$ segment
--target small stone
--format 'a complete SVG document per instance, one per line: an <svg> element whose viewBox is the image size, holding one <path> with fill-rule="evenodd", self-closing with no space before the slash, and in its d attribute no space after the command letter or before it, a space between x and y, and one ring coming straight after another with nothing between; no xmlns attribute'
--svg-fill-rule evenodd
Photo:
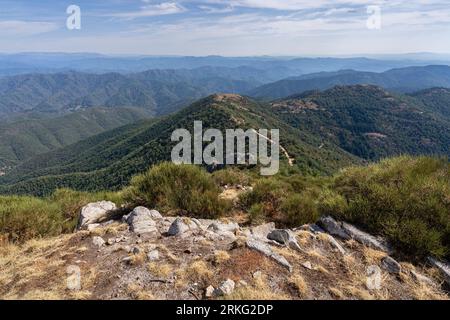
<svg viewBox="0 0 450 320"><path fill-rule="evenodd" d="M395 260L391 257L389 256L387 256L383 258L381 262L382 267L390 273L396 274L400 274L401 272L401 265Z"/></svg>
<svg viewBox="0 0 450 320"><path fill-rule="evenodd" d="M311 270L313 269L312 266L311 262L307 261L303 263L302 262L302 266L306 268L307 269Z"/></svg>
<svg viewBox="0 0 450 320"><path fill-rule="evenodd" d="M136 247L133 247L132 252L132 253L136 255L140 253L140 249Z"/></svg>
<svg viewBox="0 0 450 320"><path fill-rule="evenodd" d="M111 238L107 240L107 244L109 245L113 245L115 242L116 241L112 238Z"/></svg>
<svg viewBox="0 0 450 320"><path fill-rule="evenodd" d="M96 229L101 225L97 223L93 224L91 224L87 225L87 229L88 231L92 231Z"/></svg>
<svg viewBox="0 0 450 320"><path fill-rule="evenodd" d="M159 260L159 251L157 250L154 250L150 251L147 255L147 256L150 262L151 261L155 261Z"/></svg>
<svg viewBox="0 0 450 320"><path fill-rule="evenodd" d="M214 296L215 289L214 287L210 285L210 286L207 287L205 291L205 296L206 298L210 298Z"/></svg>
<svg viewBox="0 0 450 320"><path fill-rule="evenodd" d="M261 277L262 275L261 271L257 271L255 272L254 272L252 276L253 276L254 279L257 279Z"/></svg>
<svg viewBox="0 0 450 320"><path fill-rule="evenodd" d="M237 286L241 287L245 287L249 285L248 284L245 280L239 280L237 284Z"/></svg>
<svg viewBox="0 0 450 320"><path fill-rule="evenodd" d="M227 296L234 292L235 287L235 283L233 280L229 279L228 279L220 285L214 292L214 295L219 296Z"/></svg>
<svg viewBox="0 0 450 320"><path fill-rule="evenodd" d="M92 241L94 245L98 247L102 247L105 243L104 239L98 236L94 236L96 237L93 237Z"/></svg>
<svg viewBox="0 0 450 320"><path fill-rule="evenodd" d="M412 270L410 272L412 277L415 280L420 283L425 283L429 285L434 285L434 284L433 280L428 277L418 273Z"/></svg>

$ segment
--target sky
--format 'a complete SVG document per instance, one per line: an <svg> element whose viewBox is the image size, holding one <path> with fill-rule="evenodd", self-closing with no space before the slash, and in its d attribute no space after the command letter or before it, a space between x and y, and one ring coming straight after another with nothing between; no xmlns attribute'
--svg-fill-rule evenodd
<svg viewBox="0 0 450 320"><path fill-rule="evenodd" d="M264 0L70 0L29 0L0 0L0 52L92 52L110 54L174 55L273 56L327 56L369 54L390 54L420 52L450 53L450 0L444 0ZM80 7L80 29L67 29L67 9L71 4Z"/></svg>

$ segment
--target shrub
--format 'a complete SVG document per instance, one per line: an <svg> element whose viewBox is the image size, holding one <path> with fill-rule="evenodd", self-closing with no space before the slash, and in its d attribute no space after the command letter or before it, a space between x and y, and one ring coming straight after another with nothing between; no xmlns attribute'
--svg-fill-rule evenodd
<svg viewBox="0 0 450 320"><path fill-rule="evenodd" d="M313 197L309 193L305 192L301 194L293 194L286 198L283 202L281 206L281 211L287 225L292 226L300 226L308 223L312 223L316 221L319 216L317 206Z"/></svg>
<svg viewBox="0 0 450 320"><path fill-rule="evenodd" d="M41 198L21 196L0 196L0 233L7 236L8 241L15 242L23 242L32 238L48 236L54 236L73 231L77 223L79 211L83 206L91 202L103 200L110 200L119 205L121 205L121 193L109 193L105 192L93 193L80 192L67 189L60 189L48 198Z"/></svg>
<svg viewBox="0 0 450 320"><path fill-rule="evenodd" d="M281 203L290 192L292 192L292 187L285 182L281 181L274 177L261 179L255 183L252 191L244 193L240 196L240 202L243 207L247 209L253 208L252 207L257 204L262 206L257 208L261 216L264 211L264 217L274 219L279 212ZM253 210L255 214L256 206Z"/></svg>
<svg viewBox="0 0 450 320"><path fill-rule="evenodd" d="M212 174L212 176L216 184L220 186L231 185L238 185L236 184L245 185L249 185L251 180L251 178L244 172L245 171L228 168L225 169L216 171Z"/></svg>
<svg viewBox="0 0 450 320"><path fill-rule="evenodd" d="M162 163L151 168L143 174L136 176L132 179L130 187L125 190L125 199L130 203L134 205L143 205L159 209L164 211L175 210L183 210L194 217L207 218L216 217L224 213L226 209L226 203L218 198L220 190L208 173L199 167L191 165L177 165L170 163Z"/></svg>
<svg viewBox="0 0 450 320"><path fill-rule="evenodd" d="M420 257L430 254L440 257L449 257L450 249L450 163L445 159L422 157L415 158L404 156L385 160L367 167L356 167L345 169L335 176L332 188L337 192L324 197L325 203L321 205L321 213L327 214L331 213L338 218L344 219L358 224L375 233L380 233L386 236L404 253Z"/></svg>

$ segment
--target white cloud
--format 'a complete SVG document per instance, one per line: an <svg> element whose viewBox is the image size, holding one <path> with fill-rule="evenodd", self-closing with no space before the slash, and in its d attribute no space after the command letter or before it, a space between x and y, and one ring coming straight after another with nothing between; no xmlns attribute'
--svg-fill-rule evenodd
<svg viewBox="0 0 450 320"><path fill-rule="evenodd" d="M145 5L140 8L140 10L136 11L117 13L108 14L108 16L129 19L133 19L142 17L146 17L166 15L181 13L187 11L184 7L174 2L164 2L164 3L149 5ZM142 1L147 3L149 2L144 0Z"/></svg>
<svg viewBox="0 0 450 320"><path fill-rule="evenodd" d="M46 22L35 22L16 20L5 20L0 22L0 36L28 36L40 34L52 31L58 29L58 25L56 23Z"/></svg>

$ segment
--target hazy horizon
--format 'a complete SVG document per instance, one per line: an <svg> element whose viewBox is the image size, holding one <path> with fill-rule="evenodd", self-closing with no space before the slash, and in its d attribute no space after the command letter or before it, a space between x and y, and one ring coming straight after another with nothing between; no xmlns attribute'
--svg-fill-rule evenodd
<svg viewBox="0 0 450 320"><path fill-rule="evenodd" d="M3 9L0 15L0 53L31 52L93 52L110 55L194 56L255 57L261 56L284 57L330 57L384 55L435 52L439 54L450 54L450 7L445 0L431 0L426 2L419 0L404 1L328 0L315 1L299 0L173 0L105 0L95 1L79 0L72 2L44 0L39 2L26 0L0 0ZM72 3L80 8L79 27L67 28L67 19L74 14L73 9L66 11Z"/></svg>

